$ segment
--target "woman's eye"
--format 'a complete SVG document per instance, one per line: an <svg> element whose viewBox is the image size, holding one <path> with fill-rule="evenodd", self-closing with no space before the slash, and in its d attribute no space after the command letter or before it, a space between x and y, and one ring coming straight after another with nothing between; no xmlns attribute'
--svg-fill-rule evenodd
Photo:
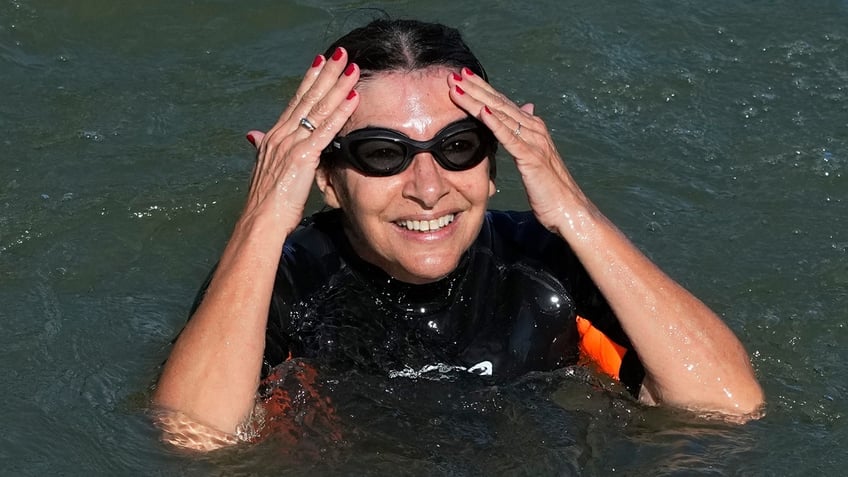
<svg viewBox="0 0 848 477"><path fill-rule="evenodd" d="M475 144L470 141L458 139L459 140L454 140L447 143L443 146L443 151L450 153L455 153L464 152L473 149Z"/></svg>
<svg viewBox="0 0 848 477"><path fill-rule="evenodd" d="M367 152L366 158L370 160L376 160L381 161L392 160L402 156L398 150L391 148L381 148L379 149L374 149Z"/></svg>
<svg viewBox="0 0 848 477"><path fill-rule="evenodd" d="M442 145L442 151L446 154L462 154L474 151L480 146L480 139L478 135L471 131L467 131L458 133L447 139Z"/></svg>
<svg viewBox="0 0 848 477"><path fill-rule="evenodd" d="M386 141L371 141L360 144L356 149L356 154L363 160L371 162L385 162L396 161L404 158L404 153L403 148L396 144Z"/></svg>

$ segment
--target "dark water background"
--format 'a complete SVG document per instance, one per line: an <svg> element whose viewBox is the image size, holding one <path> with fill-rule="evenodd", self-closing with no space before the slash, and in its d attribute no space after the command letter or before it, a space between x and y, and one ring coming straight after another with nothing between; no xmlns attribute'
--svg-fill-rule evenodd
<svg viewBox="0 0 848 477"><path fill-rule="evenodd" d="M848 1L589 2L309 1L83 2L0 0L0 461L3 475L401 475L843 475L848 464L846 414L848 287L848 156ZM159 443L144 411L150 387L199 285L222 248L243 199L253 156L243 132L271 125L313 57L333 39L370 16L357 8L372 7L459 26L488 69L495 85L520 102L534 101L587 194L647 253L718 312L745 343L768 397L768 417L741 427L710 422L670 410L641 408L578 370L535 376L499 389L466 389L462 383L389 383L355 375L336 377L347 430L345 442L307 446L286 457L272 441L203 457L181 455ZM502 156L496 208L524 208L518 177Z"/></svg>

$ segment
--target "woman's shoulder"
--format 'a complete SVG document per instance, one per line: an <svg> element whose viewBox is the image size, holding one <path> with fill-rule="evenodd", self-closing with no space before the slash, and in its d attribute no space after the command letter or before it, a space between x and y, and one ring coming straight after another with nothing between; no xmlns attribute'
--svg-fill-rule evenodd
<svg viewBox="0 0 848 477"><path fill-rule="evenodd" d="M577 273L582 267L573 251L566 241L543 226L536 218L532 211L510 211L488 210L485 222L477 243L478 247L489 249L494 256L498 256L506 263L532 263L559 276Z"/></svg>
<svg viewBox="0 0 848 477"><path fill-rule="evenodd" d="M524 224L532 222L539 223L535 219L535 217L531 211L500 210L489 209L486 213L486 217L487 221L502 222L512 222L518 224Z"/></svg>
<svg viewBox="0 0 848 477"><path fill-rule="evenodd" d="M305 274L309 276L326 275L331 275L343 267L345 251L345 241L340 214L335 210L317 212L305 218L301 223L287 238L284 244L280 265L280 270L285 270L291 274L300 276Z"/></svg>
<svg viewBox="0 0 848 477"><path fill-rule="evenodd" d="M493 240L500 240L509 243L511 247L529 248L533 250L540 250L544 246L559 242L556 236L539 223L532 211L490 210L486 212L485 228L484 233L491 235Z"/></svg>
<svg viewBox="0 0 848 477"><path fill-rule="evenodd" d="M284 252L290 254L296 252L308 252L312 255L319 256L324 255L337 247L337 242L342 233L341 217L340 210L331 209L314 213L304 218L301 223L287 238L284 245Z"/></svg>

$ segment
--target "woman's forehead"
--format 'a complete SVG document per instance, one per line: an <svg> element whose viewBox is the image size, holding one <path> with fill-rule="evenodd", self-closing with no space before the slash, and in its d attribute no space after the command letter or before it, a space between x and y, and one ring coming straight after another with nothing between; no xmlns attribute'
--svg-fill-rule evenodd
<svg viewBox="0 0 848 477"><path fill-rule="evenodd" d="M447 79L452 70L445 67L435 67L409 72L390 72L375 74L359 84L356 88L360 95L360 103L342 133L366 127L379 127L397 130L413 138L428 139L446 125L468 115L450 99Z"/></svg>

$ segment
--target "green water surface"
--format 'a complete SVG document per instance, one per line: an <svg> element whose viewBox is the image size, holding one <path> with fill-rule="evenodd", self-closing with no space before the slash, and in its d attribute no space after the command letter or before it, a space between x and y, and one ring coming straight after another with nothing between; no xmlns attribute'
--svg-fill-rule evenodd
<svg viewBox="0 0 848 477"><path fill-rule="evenodd" d="M848 288L848 2L543 1L250 1L138 2L3 0L0 4L0 210L0 475L33 475L841 475L848 466L846 413ZM740 427L713 422L665 409L644 409L613 393L563 376L521 383L488 396L443 397L443 389L418 388L396 398L350 404L354 430L346 442L289 459L268 443L208 456L186 456L161 444L145 413L149 390L200 284L220 252L242 203L254 155L243 133L271 126L315 55L340 34L374 16L369 7L457 26L486 66L495 85L518 102L535 102L572 170L591 198L654 260L718 312L745 344L769 399L766 418ZM495 208L525 208L521 183L507 156L501 156ZM371 390L381 385L353 376L349 380Z"/></svg>

